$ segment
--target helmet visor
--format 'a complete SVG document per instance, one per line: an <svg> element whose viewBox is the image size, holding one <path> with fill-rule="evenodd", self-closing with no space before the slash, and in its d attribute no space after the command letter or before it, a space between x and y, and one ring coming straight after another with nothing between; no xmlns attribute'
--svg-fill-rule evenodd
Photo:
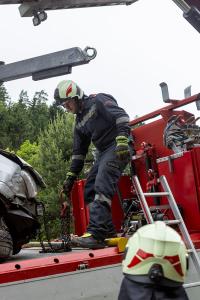
<svg viewBox="0 0 200 300"><path fill-rule="evenodd" d="M62 105L61 106L68 100L70 99L68 98L64 99L60 97L59 93L59 89L57 88L56 87L54 94L54 98L56 102L57 107L58 106Z"/></svg>

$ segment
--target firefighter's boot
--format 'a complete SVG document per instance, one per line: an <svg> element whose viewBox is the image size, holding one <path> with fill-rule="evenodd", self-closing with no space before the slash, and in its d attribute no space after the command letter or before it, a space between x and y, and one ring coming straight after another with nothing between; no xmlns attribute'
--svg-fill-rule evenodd
<svg viewBox="0 0 200 300"><path fill-rule="evenodd" d="M97 249L101 249L106 247L106 243L102 240L95 239L90 233L85 233L83 236L79 237L73 237L71 241L72 246L80 247L82 248Z"/></svg>
<svg viewBox="0 0 200 300"><path fill-rule="evenodd" d="M103 240L109 238L116 237L116 231L112 222L111 207L111 200L102 194L96 194L93 202L89 204L89 215L90 213L89 223L87 228L87 232L91 233L95 238L99 240Z"/></svg>

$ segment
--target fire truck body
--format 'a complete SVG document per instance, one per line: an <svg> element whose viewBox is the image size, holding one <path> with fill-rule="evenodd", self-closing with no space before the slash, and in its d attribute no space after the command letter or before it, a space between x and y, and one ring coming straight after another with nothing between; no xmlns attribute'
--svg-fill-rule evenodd
<svg viewBox="0 0 200 300"><path fill-rule="evenodd" d="M117 246L99 250L82 251L78 249L69 254L62 254L25 261L13 262L5 264L0 276L1 288L3 295L9 295L8 299L21 299L21 292L20 287L22 283L27 298L35 299L35 295L44 299L117 299L122 277L121 262L123 258L122 254L118 253ZM134 144L135 152L132 159L136 171L144 190L151 188L157 183L154 179L161 175L165 175L176 199L186 224L191 237L198 252L200 241L200 193L199 189L200 183L200 146L197 144L189 149L178 153L175 153L163 144L163 135L169 118L174 115L180 116L185 120L191 118L192 114L181 110L177 112L176 108L199 100L199 94L177 102L177 101L157 111L132 121L130 126L141 125L132 129L132 133L135 141ZM123 203L135 197L130 174L122 176L119 183L119 190L114 197L112 205L113 221L118 231L122 229L124 220ZM87 208L85 207L83 195L84 185L84 180L79 180L75 184L72 194L74 225L75 233L79 235L83 234L86 230L89 217ZM186 290L191 300L195 300L199 299L199 277L192 262L190 262L188 274L186 282ZM148 203L150 206L155 205L167 205L166 199L160 200L160 203L155 203L155 199L150 199ZM151 121L150 123L144 124L147 119L151 119L160 114L160 119ZM169 207L166 214L160 215L169 218L173 217ZM154 173L149 172L149 167L153 168Z"/></svg>
<svg viewBox="0 0 200 300"><path fill-rule="evenodd" d="M15 260L3 264L0 273L0 287L1 299L7 300L40 299L46 300L87 299L116 299L119 288L121 277L121 266L122 254L117 253L116 249L113 247L111 248L92 251L84 251L76 250L71 253L63 254L44 254L36 254L34 250L23 250L20 254L16 256Z"/></svg>
<svg viewBox="0 0 200 300"><path fill-rule="evenodd" d="M122 279L122 273L121 262L123 255L118 253L115 247L91 251L84 250L84 251L77 250L69 254L52 254L47 257L34 253L34 250L23 250L13 261L3 264L0 273L0 287L1 299L6 300L23 300L27 299L32 300L38 299L49 300L76 300L80 299L89 300L95 299L102 300L107 299L112 300L116 300L118 295ZM186 289L190 300L199 300L199 286L190 284L199 280L194 267L191 262L186 282L188 285Z"/></svg>
<svg viewBox="0 0 200 300"><path fill-rule="evenodd" d="M69 253L47 254L37 253L33 250L24 250L9 261L1 265L0 274L0 285L1 299L8 300L28 299L32 300L36 298L45 300L88 299L117 299L122 277L121 262L124 254L119 252L117 247L109 247L101 250L88 250L74 249ZM200 236L200 214L199 210L200 200L200 145L196 144L185 150L175 153L163 144L163 137L169 118L175 115L181 118L185 122L190 118L194 119L193 115L184 111L174 110L179 107L199 100L199 94L183 100L174 102L157 111L135 120L130 123L134 140L134 150L131 161L134 167L134 171L138 176L144 191L154 188L160 189L157 179L160 175L165 175L172 190L195 246L199 250ZM113 221L119 233L123 230L123 226L131 226L126 222L125 204L132 203L136 197L130 174L121 176L117 192L113 199L112 208ZM72 192L73 214L75 233L79 235L85 232L89 217L87 209L84 204L83 192L84 188L84 179L76 182ZM187 278L187 291L191 300L199 300L199 285L192 284L199 281L199 276L191 262ZM148 202L149 206L162 207L166 211L153 214L155 218L172 218L170 207L166 208L167 204L166 199L161 199L157 202L152 197ZM129 221L142 225L144 221L141 210L135 210ZM143 123L159 115L160 119L146 123Z"/></svg>
<svg viewBox="0 0 200 300"><path fill-rule="evenodd" d="M131 132L134 140L134 145L135 155L132 156L135 171L145 192L150 188L160 188L158 183L155 179L162 175L165 175L170 187L182 213L189 232L194 239L194 242L199 248L200 230L200 145L196 144L188 149L175 153L164 145L163 138L165 129L169 119L173 116L181 117L184 122L189 119L194 123L194 117L190 112L175 109L199 100L199 95L196 95L180 101L173 100L171 104L147 115L130 122L132 128ZM124 213L122 208L124 200L131 199L135 197L132 185L131 174L122 176L119 183L119 190L114 197L112 206L113 222L119 232L123 222ZM80 235L85 232L88 221L88 212L84 205L83 192L85 181L81 180L76 183L72 196L74 218L76 234ZM160 114L160 118L145 124L145 121L156 117ZM148 204L156 206L155 199L150 198ZM161 199L160 205L167 205L166 199ZM169 208L169 218L172 217Z"/></svg>
<svg viewBox="0 0 200 300"><path fill-rule="evenodd" d="M47 254L37 253L33 250L24 250L7 262L1 265L0 272L0 287L1 299L8 300L42 299L47 300L104 299L113 300L117 298L122 278L121 262L124 255L118 251L117 247L109 247L104 249L91 251L87 250L75 249L69 253ZM181 118L184 122L193 117L191 113L175 110L183 105L194 102L199 100L199 94L180 101L169 101L169 105L165 107L131 122L134 145L131 161L135 172L138 176L144 191L154 189L160 191L158 179L160 175L165 175L179 207L195 246L199 250L200 242L200 147L199 143L187 149L175 153L163 143L163 136L170 117L176 116ZM113 221L119 234L126 227L131 227L132 223L136 224L134 228L143 225L144 219L140 208L135 207L132 215L126 221L127 210L137 198L132 183L132 174L121 176L118 191L113 199L112 206ZM89 216L83 200L84 180L76 181L72 195L74 226L76 234L81 235L86 231ZM45 20L47 16L43 9L54 9L53 1L27 1L0 1L0 4L17 3L26 4L22 14L30 13L33 17L34 25L38 25ZM200 33L199 18L199 0L173 0L183 11L185 17ZM155 219L169 219L173 217L170 209L165 198L159 199L149 198L148 204L155 207L153 213ZM192 285L200 280L193 265L191 262L186 282L188 295L191 300L199 300L199 285ZM43 70L32 71L33 79L38 80L50 77L49 71ZM59 70L54 66L50 76L71 73L71 62L69 67ZM17 68L17 75L12 74L17 65L7 66L1 64L1 72L11 67L10 74L19 79L19 64ZM160 115L160 119L151 121L145 124L144 122ZM23 70L20 78L31 75ZM133 3L138 1L113 1L121 3ZM0 79L5 82L12 79L7 76ZM27 61L24 67L29 63L29 70L32 65L32 61ZM51 7L41 7L41 2L44 6L48 2ZM87 58L83 63L87 63L92 57ZM54 1L55 2L72 2L70 1ZM60 68L60 61L56 67ZM95 1L103 3L107 1ZM191 124L196 124L192 120ZM157 207L160 207L158 212Z"/></svg>

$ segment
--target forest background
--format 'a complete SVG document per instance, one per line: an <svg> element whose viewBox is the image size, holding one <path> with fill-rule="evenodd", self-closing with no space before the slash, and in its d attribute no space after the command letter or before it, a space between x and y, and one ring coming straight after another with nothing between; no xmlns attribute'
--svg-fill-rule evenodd
<svg viewBox="0 0 200 300"><path fill-rule="evenodd" d="M22 90L17 100L12 101L4 85L0 85L0 129L1 135L0 144L0 148L17 154L39 172L46 184L46 188L39 193L38 199L45 204L47 219L47 227L51 232L48 233L52 238L59 237L60 233L60 221L59 217L60 213L59 194L64 180L69 167L72 151L74 115L65 112L62 108L55 105L54 101L52 105L47 105L48 101L48 96L46 92L42 90L35 93L31 100L26 91ZM92 156L90 148L88 157Z"/></svg>

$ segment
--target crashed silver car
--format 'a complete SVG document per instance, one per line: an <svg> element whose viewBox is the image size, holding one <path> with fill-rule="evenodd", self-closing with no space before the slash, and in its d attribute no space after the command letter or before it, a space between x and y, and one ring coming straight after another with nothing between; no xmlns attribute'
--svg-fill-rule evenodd
<svg viewBox="0 0 200 300"><path fill-rule="evenodd" d="M36 199L39 188L44 188L45 184L41 176L28 164L16 155L14 154L0 149L0 260L4 260L17 253L22 249L22 245L30 241L30 239L35 237L40 226L38 220L38 212L42 205Z"/></svg>

